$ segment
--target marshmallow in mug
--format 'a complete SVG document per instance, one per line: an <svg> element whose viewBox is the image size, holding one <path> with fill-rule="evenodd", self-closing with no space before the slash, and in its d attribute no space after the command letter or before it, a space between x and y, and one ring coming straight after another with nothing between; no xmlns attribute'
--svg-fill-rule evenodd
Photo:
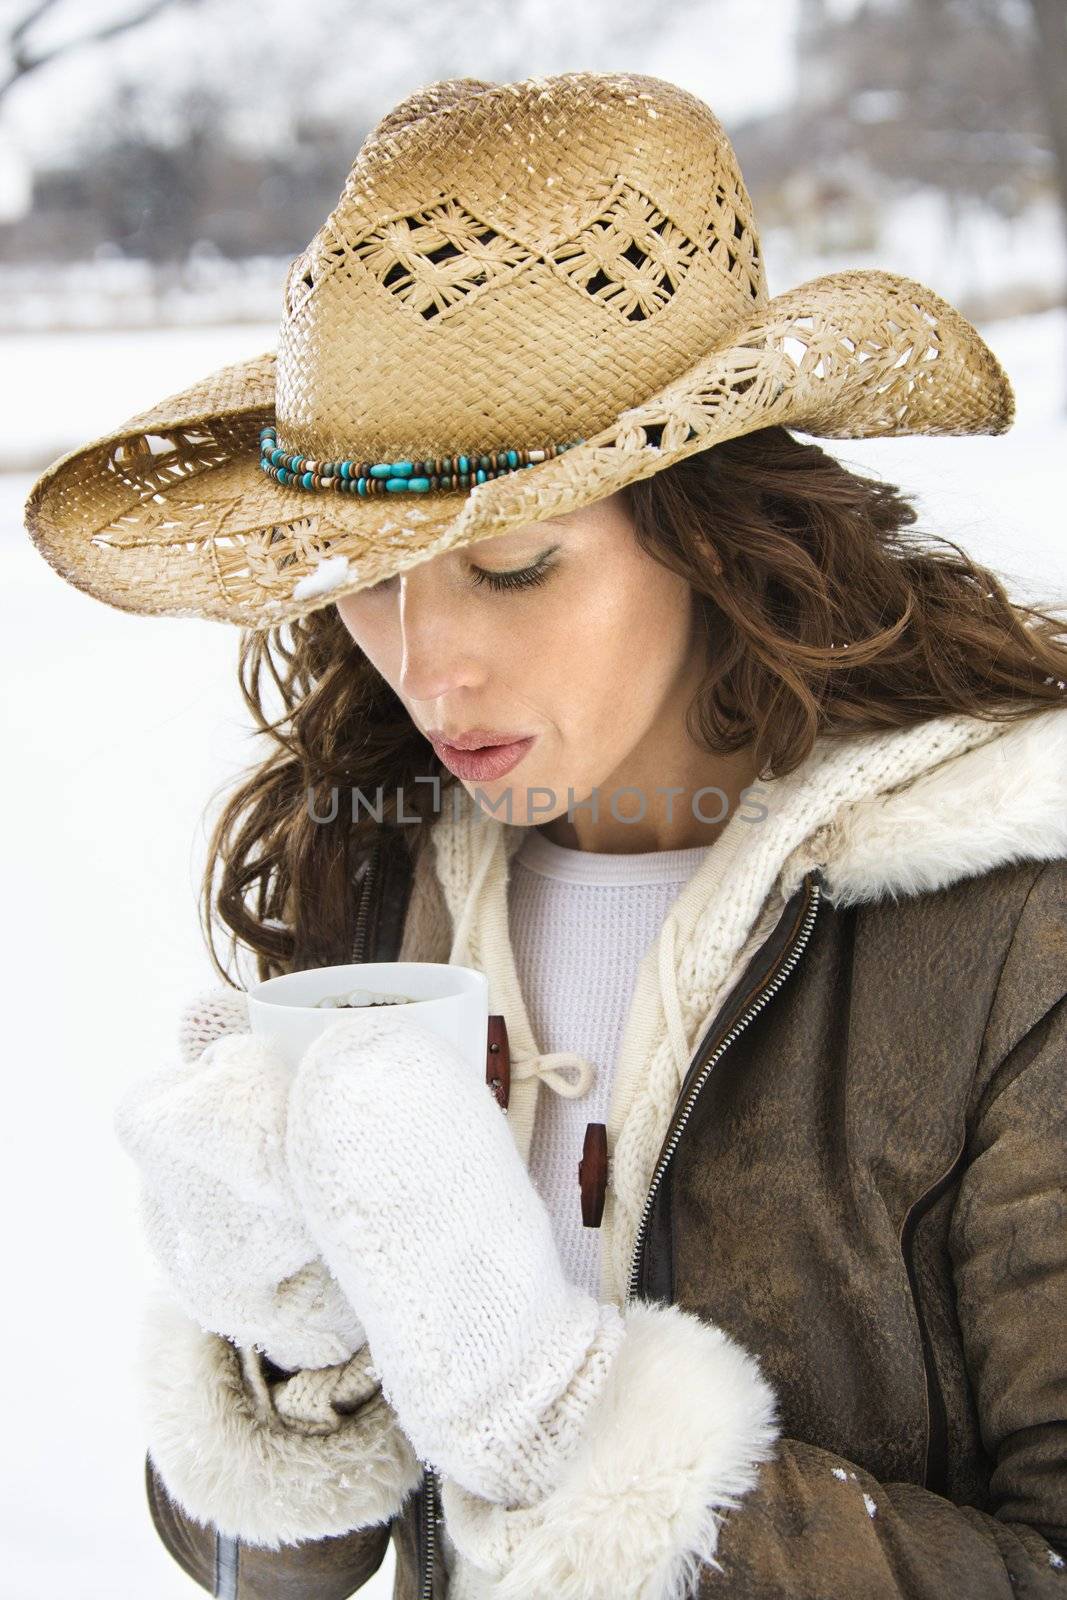
<svg viewBox="0 0 1067 1600"><path fill-rule="evenodd" d="M412 997L408 996L357 988L345 994L325 997L316 1002L316 1007L339 1008L359 1008L371 1006L403 1004L414 1003Z"/></svg>

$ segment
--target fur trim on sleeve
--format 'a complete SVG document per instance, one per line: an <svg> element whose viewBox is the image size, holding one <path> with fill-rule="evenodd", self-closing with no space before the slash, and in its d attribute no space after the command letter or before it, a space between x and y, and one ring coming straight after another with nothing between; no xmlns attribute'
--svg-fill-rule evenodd
<svg viewBox="0 0 1067 1600"><path fill-rule="evenodd" d="M475 1596L507 1600L678 1600L691 1593L702 1563L722 1571L715 1557L722 1518L756 1485L760 1462L770 1459L780 1432L774 1393L760 1372L758 1361L722 1330L675 1305L633 1301L624 1312L627 1331L607 1386L590 1414L583 1438L553 1493L533 1507L509 1508L477 1497L448 1478L441 1479L441 1503L450 1540L459 1554L453 1583L457 1600Z"/></svg>
<svg viewBox="0 0 1067 1600"><path fill-rule="evenodd" d="M320 1401L304 1427L272 1406L267 1385L250 1383L241 1352L227 1339L201 1328L162 1288L150 1296L143 1318L138 1355L138 1378L149 1453L171 1497L190 1518L250 1544L268 1548L336 1535L391 1519L422 1478L422 1469L377 1384L367 1387L364 1372L349 1375L347 1368L370 1360L367 1346L343 1366L329 1370L343 1391L367 1394L347 1415L335 1410L331 1424ZM304 1384L313 1374L296 1375Z"/></svg>

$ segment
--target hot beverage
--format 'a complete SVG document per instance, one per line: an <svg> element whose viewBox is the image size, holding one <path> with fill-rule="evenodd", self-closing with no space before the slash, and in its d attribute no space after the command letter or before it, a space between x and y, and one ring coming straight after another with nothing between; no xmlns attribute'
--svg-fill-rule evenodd
<svg viewBox="0 0 1067 1600"><path fill-rule="evenodd" d="M325 997L316 1002L316 1006L343 1009L414 1003L412 997L405 995L381 992L365 989L355 989L345 994Z"/></svg>

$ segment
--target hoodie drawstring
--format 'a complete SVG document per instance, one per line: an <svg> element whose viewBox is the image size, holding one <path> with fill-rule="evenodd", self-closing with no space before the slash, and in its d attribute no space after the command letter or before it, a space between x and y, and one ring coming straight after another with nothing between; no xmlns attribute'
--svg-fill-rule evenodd
<svg viewBox="0 0 1067 1600"><path fill-rule="evenodd" d="M538 1077L561 1096L578 1098L588 1092L595 1076L595 1067L588 1059L576 1052L561 1051L511 1059L511 1076L514 1081ZM563 1075L566 1068L574 1068L577 1077L571 1079Z"/></svg>

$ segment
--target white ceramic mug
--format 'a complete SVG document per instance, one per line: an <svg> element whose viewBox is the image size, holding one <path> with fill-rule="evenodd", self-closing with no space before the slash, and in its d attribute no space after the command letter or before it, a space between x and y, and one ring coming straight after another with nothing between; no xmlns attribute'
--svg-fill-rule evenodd
<svg viewBox="0 0 1067 1600"><path fill-rule="evenodd" d="M488 1022L488 982L483 972L463 966L430 962L382 962L319 967L283 974L253 985L247 996L251 1032L272 1041L293 1071L312 1040L327 1027L342 1019L355 1028L381 1012L379 1006L361 1005L348 1009L318 1004L327 997L342 997L357 989L411 997L406 1003L388 1008L423 1024L455 1047L484 1081L486 1062Z"/></svg>

